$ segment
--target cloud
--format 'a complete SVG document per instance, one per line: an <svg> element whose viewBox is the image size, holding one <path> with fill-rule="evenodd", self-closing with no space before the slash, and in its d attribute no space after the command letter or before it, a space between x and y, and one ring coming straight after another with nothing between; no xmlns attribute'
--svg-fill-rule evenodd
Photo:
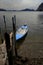
<svg viewBox="0 0 43 65"><path fill-rule="evenodd" d="M43 3L43 0L0 0L0 8L13 9L20 9L27 8L31 8L36 9L39 5L42 1Z"/></svg>

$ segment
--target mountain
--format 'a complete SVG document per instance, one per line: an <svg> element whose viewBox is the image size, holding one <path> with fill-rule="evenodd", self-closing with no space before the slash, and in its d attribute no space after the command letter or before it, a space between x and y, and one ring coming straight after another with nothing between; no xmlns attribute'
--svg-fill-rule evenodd
<svg viewBox="0 0 43 65"><path fill-rule="evenodd" d="M6 11L6 9L4 9L0 8L0 11Z"/></svg>
<svg viewBox="0 0 43 65"><path fill-rule="evenodd" d="M34 11L34 9L30 9L26 8L27 9L17 10L6 10L9 11Z"/></svg>
<svg viewBox="0 0 43 65"><path fill-rule="evenodd" d="M22 11L34 11L34 9L30 9L26 8L26 9L19 10Z"/></svg>
<svg viewBox="0 0 43 65"><path fill-rule="evenodd" d="M43 3L41 3L37 9L37 11L43 11Z"/></svg>
<svg viewBox="0 0 43 65"><path fill-rule="evenodd" d="M8 10L0 8L0 11L34 11L34 9L28 9L28 8L20 10Z"/></svg>

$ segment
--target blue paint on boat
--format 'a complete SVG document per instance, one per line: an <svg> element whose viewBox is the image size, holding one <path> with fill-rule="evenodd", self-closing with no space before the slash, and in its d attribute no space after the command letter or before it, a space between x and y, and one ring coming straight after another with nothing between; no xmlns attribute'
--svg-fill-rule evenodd
<svg viewBox="0 0 43 65"><path fill-rule="evenodd" d="M16 34L16 40L20 39L23 35L21 34Z"/></svg>
<svg viewBox="0 0 43 65"><path fill-rule="evenodd" d="M25 28L26 30L27 26L25 26L27 25L23 26L20 28Z"/></svg>

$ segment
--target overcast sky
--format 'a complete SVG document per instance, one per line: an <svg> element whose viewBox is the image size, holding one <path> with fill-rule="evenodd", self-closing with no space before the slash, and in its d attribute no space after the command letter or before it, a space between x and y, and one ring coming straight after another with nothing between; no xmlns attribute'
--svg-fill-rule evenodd
<svg viewBox="0 0 43 65"><path fill-rule="evenodd" d="M29 8L32 9L30 8L34 9L38 9L37 8L39 5L40 4L43 2L43 0L0 0L0 8L11 9L20 9Z"/></svg>

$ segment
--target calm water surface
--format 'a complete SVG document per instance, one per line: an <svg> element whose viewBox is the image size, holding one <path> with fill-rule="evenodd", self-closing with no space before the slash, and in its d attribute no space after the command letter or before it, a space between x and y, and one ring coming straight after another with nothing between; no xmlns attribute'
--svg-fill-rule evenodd
<svg viewBox="0 0 43 65"><path fill-rule="evenodd" d="M4 31L3 30L4 30L4 22L3 22L3 15L5 15L6 16L7 31L10 31L11 32L13 29L12 29L12 16L16 15L16 28L20 27L21 25L27 24L29 28L28 34L27 35L25 39L26 39L19 43L27 44L28 46L27 48L30 48L28 50L30 50L30 56L29 56L30 57L31 55L32 57L34 56L34 57L40 56L43 57L43 52L42 52L43 51L43 12L0 12L0 26L2 28L2 34L4 34ZM40 55L40 54L42 54ZM33 56L32 56L33 55Z"/></svg>
<svg viewBox="0 0 43 65"><path fill-rule="evenodd" d="M6 17L7 30L12 31L13 30L12 27L12 16L16 15L16 26L17 28L21 26L22 25L27 24L29 28L28 37L31 36L31 40L36 41L38 41L43 42L43 12L0 12L0 27L2 28L2 32L4 28L3 15L7 16ZM3 33L4 33L4 32L3 31Z"/></svg>

